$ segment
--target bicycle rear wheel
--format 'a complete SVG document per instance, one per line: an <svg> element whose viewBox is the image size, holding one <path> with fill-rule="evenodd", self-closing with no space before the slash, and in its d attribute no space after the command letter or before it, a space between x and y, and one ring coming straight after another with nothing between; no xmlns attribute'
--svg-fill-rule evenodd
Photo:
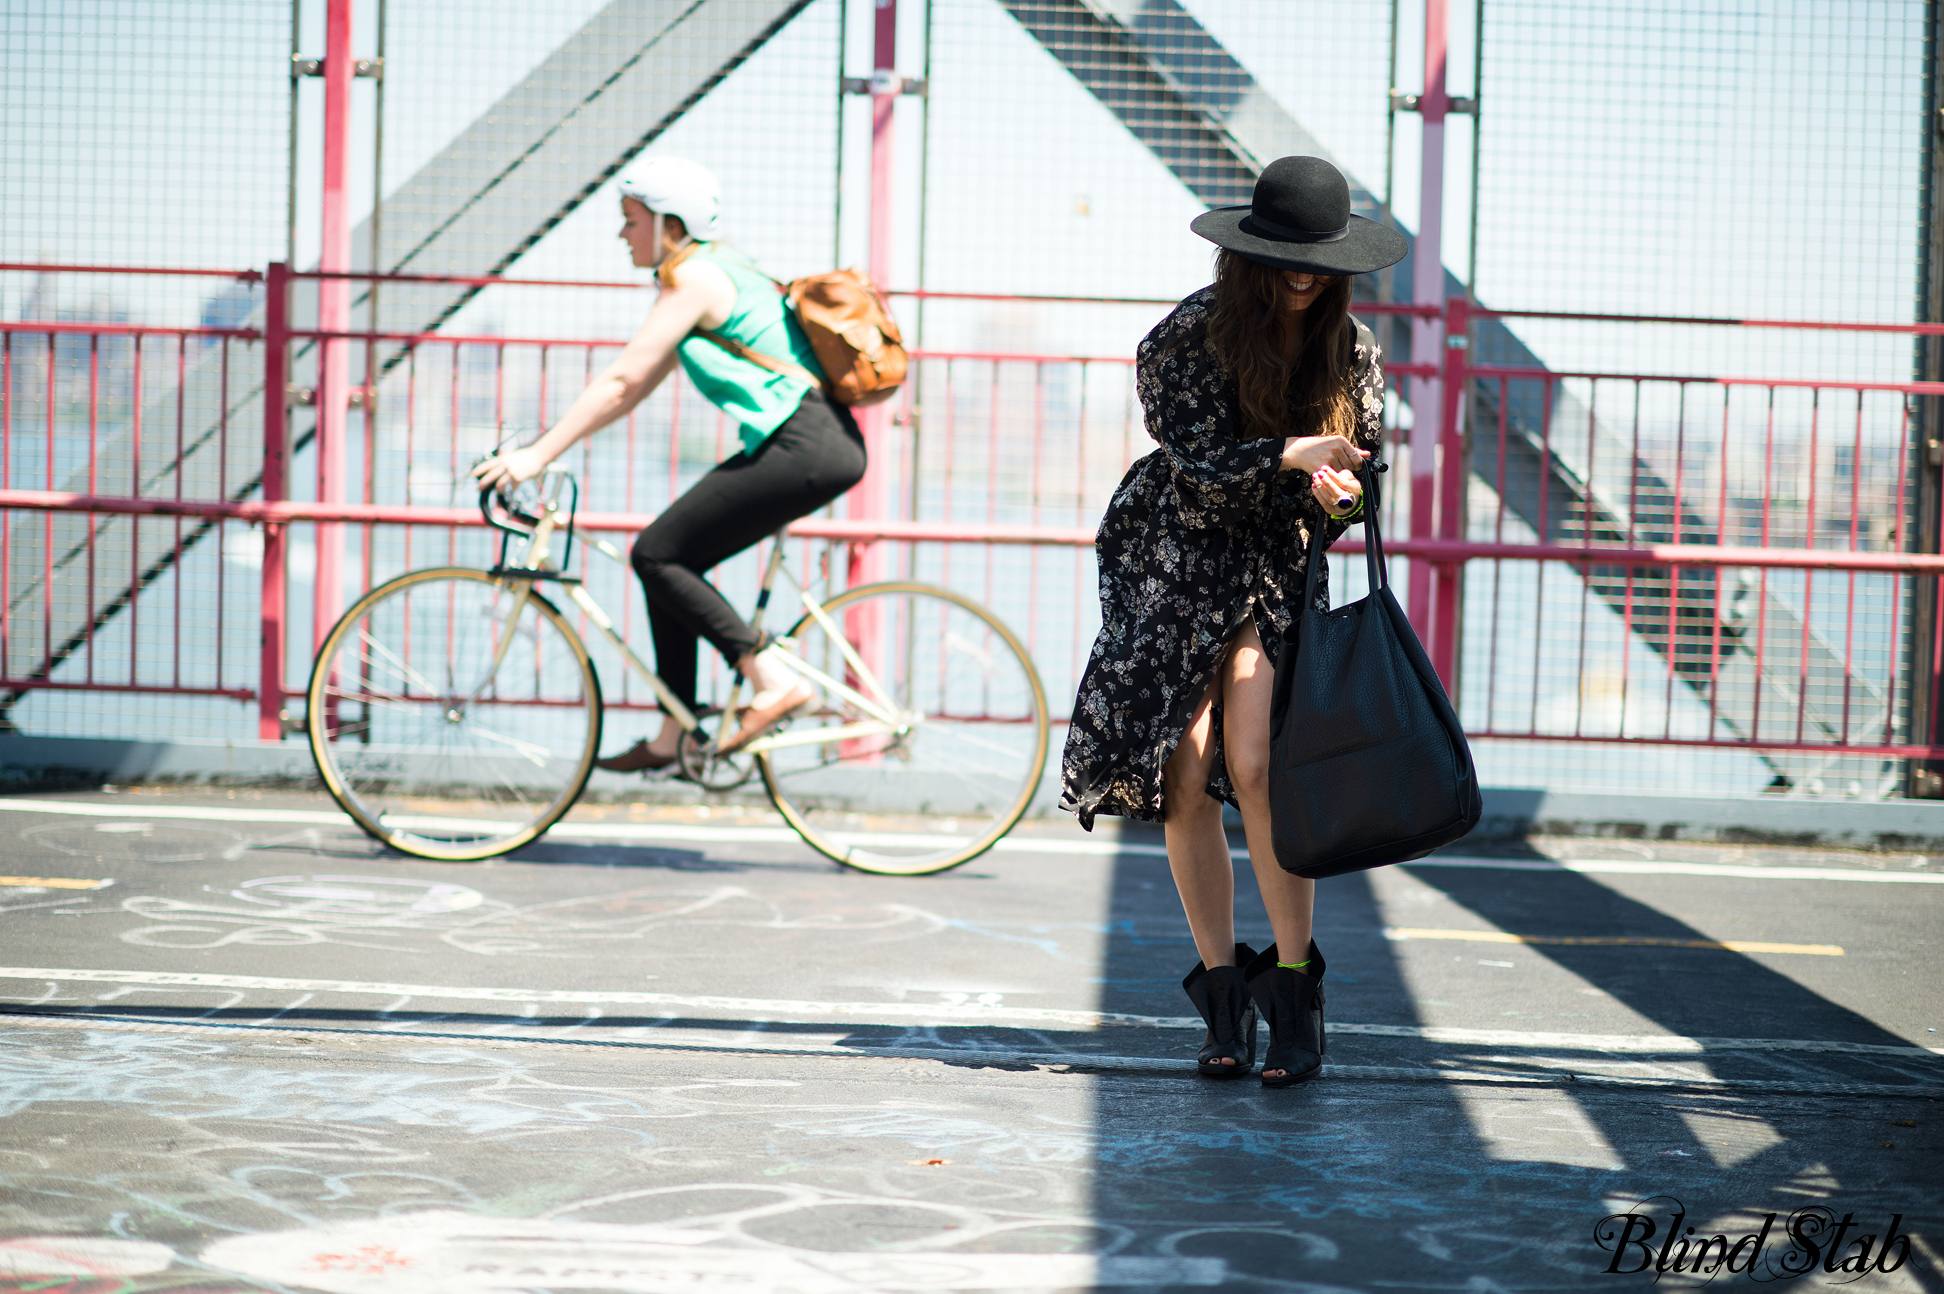
<svg viewBox="0 0 1944 1294"><path fill-rule="evenodd" d="M807 613L788 633L794 657L874 703L870 705L821 683L816 704L758 752L758 765L777 810L820 853L859 870L888 874L925 874L959 865L990 849L1023 815L1039 785L1048 753L1049 729L1043 687L1024 647L1004 625L979 605L946 589L900 581L852 588L822 605L827 625ZM855 735L819 740L817 734L846 728Z"/></svg>
<svg viewBox="0 0 1944 1294"><path fill-rule="evenodd" d="M320 649L309 685L307 727L318 770L334 799L373 837L406 853L437 860L472 861L505 853L537 838L572 806L590 774L602 731L599 680L580 638L555 607L526 582L499 580L477 569L441 568L410 573L368 592L333 628Z"/></svg>

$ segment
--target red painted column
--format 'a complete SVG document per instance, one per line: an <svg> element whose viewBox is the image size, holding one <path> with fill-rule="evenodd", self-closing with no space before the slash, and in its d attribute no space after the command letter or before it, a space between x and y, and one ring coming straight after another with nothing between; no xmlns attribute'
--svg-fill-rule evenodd
<svg viewBox="0 0 1944 1294"><path fill-rule="evenodd" d="M871 194L869 244L869 271L882 287L889 287L893 270L894 178L894 137L895 109L903 86L896 72L898 9L896 0L876 0L873 61Z"/></svg>
<svg viewBox="0 0 1944 1294"><path fill-rule="evenodd" d="M325 95L322 181L320 271L345 272L351 268L351 226L348 205L352 89L356 70L352 49L353 0L328 0L324 70ZM319 501L333 504L345 502L345 441L347 432L349 343L343 340L322 342L316 398ZM317 525L314 595L314 642L319 644L342 611L343 528L338 524ZM319 330L345 332L349 325L350 283L344 279L319 282Z"/></svg>
<svg viewBox="0 0 1944 1294"><path fill-rule="evenodd" d="M1413 302L1420 306L1443 306L1444 290L1441 250L1445 120L1448 109L1445 72L1448 36L1447 0L1425 0L1424 77L1418 108L1422 121L1422 147L1419 227L1413 253ZM1436 533L1435 521L1442 384L1437 378L1414 378L1410 400L1414 420L1411 441L1411 537L1428 539ZM1433 640L1434 570L1424 562L1413 562L1408 593L1408 614L1420 638L1428 644ZM1436 318L1416 318L1412 326L1412 358L1415 363L1438 362L1442 348L1442 325Z"/></svg>
<svg viewBox="0 0 1944 1294"><path fill-rule="evenodd" d="M1446 304L1438 428L1440 469L1437 484L1436 534L1440 539L1460 540L1465 537L1460 528L1463 513L1463 493L1468 475L1464 455L1462 419L1468 380L1468 348L1462 344L1469 336L1469 305L1464 297L1451 297ZM1455 698L1457 690L1463 562L1455 561L1436 566L1433 586L1432 633L1426 649L1448 692Z"/></svg>
<svg viewBox="0 0 1944 1294"><path fill-rule="evenodd" d="M898 0L876 0L871 106L872 114L871 184L867 273L882 289L891 286L894 272L895 166L895 109L903 83L896 73ZM891 516L891 401L856 411L869 456L868 472L848 496L848 516L858 520L882 520ZM850 614L845 629L866 663L882 677L885 660L882 649L884 629L874 609L864 608ZM851 586L882 580L888 573L884 543L853 544L847 572Z"/></svg>
<svg viewBox="0 0 1944 1294"><path fill-rule="evenodd" d="M871 184L867 272L882 289L890 287L894 274L895 167L895 110L902 84L895 71L898 12L896 0L876 0L873 63ZM848 516L860 520L881 520L889 516L890 401L856 412L870 459L866 475L848 496ZM882 543L852 546L849 581L854 584L882 579L885 567Z"/></svg>
<svg viewBox="0 0 1944 1294"><path fill-rule="evenodd" d="M266 503L288 499L288 414L289 348L288 344L289 266L273 262L267 267L266 280L262 494ZM266 741L282 740L282 708L287 636L286 526L278 523L264 523L260 605L259 738Z"/></svg>

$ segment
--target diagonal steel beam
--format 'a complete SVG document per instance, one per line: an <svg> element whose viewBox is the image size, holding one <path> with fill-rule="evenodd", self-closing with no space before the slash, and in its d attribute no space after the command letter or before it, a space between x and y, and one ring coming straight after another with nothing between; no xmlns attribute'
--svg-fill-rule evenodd
<svg viewBox="0 0 1944 1294"><path fill-rule="evenodd" d="M809 0L613 0L384 201L378 262L389 272L478 276L503 272L731 74L808 5ZM389 285L381 295L384 326L430 332L478 291ZM369 223L354 234L354 247L369 248Z"/></svg>
<svg viewBox="0 0 1944 1294"><path fill-rule="evenodd" d="M800 13L810 0L613 0L385 200L378 263L391 272L477 276L504 271ZM10 529L10 613L47 619L45 636L12 635L4 663L7 678L44 678L84 647L211 530L200 525L177 547L173 529L139 528L125 518L16 517ZM189 368L179 389L156 390L144 403L140 444L131 430L104 437L96 453L100 465L143 463L144 491L242 499L259 489L260 454L250 463L244 427L254 428L263 393L259 383L235 383L211 354ZM379 293L378 325L388 331L432 332L481 289L398 283ZM22 694L0 696L0 728ZM370 248L369 220L354 232L354 248ZM63 482L62 489L86 492L85 470ZM177 440L177 410L186 415L188 434ZM315 313L300 295L293 317ZM260 308L242 326L261 326Z"/></svg>
<svg viewBox="0 0 1944 1294"><path fill-rule="evenodd" d="M1177 0L997 0L1000 4L1200 200L1211 206L1246 204L1260 169L1279 156L1301 153L1329 158L1329 154ZM1855 675L1785 601L1768 595L1759 599L1767 650L1761 671L1743 645L1756 612L1718 597L1715 572L1587 571L1588 588L1632 623L1636 634L1736 732L1757 733L1761 717L1791 713L1801 690L1812 741L1839 728L1830 698L1868 696L1873 703L1880 688ZM1507 390L1504 444L1476 436L1470 464L1474 475L1497 488L1505 506L1550 544L1627 538L1664 543L1677 507L1675 490L1645 461L1633 457L1628 505L1589 489L1590 468L1574 466L1547 437L1546 428L1591 425L1590 410L1555 384L1550 408L1527 385ZM1476 362L1544 370L1542 361L1500 320L1475 321ZM1474 391L1470 425L1496 431L1501 416L1496 392ZM1718 543L1713 526L1682 508L1680 530L1690 543ZM1351 179L1352 209L1371 217L1382 209L1374 194ZM1767 758L1783 781L1793 781L1808 762L1779 754ZM1387 351L1410 358L1408 329L1392 329ZM1446 297L1465 295L1465 286L1447 268L1443 276ZM1404 231L1414 250L1395 273L1410 282L1416 238ZM1778 642L1790 644L1777 659L1768 659Z"/></svg>

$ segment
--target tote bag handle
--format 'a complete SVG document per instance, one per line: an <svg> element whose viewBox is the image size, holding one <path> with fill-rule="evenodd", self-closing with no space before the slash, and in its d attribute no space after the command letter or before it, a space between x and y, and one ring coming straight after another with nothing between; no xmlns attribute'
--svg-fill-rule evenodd
<svg viewBox="0 0 1944 1294"><path fill-rule="evenodd" d="M1364 489L1364 504L1363 519L1366 531L1365 548L1368 588L1371 593L1388 587L1388 568L1383 546L1379 516L1381 505L1380 475L1388 470L1388 464L1372 457L1357 472ZM1320 570L1328 555L1312 552L1308 561L1303 609L1307 610L1314 605Z"/></svg>

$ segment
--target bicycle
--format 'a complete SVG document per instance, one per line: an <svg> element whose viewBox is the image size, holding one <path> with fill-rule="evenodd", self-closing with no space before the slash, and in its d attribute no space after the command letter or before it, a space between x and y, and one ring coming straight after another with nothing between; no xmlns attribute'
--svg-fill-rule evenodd
<svg viewBox="0 0 1944 1294"><path fill-rule="evenodd" d="M338 620L318 651L307 692L306 728L320 775L333 798L370 836L403 852L434 860L475 861L510 852L539 838L571 809L586 787L601 742L603 713L600 679L580 633L540 585L550 585L612 644L680 726L679 775L712 791L734 790L759 771L773 807L814 850L848 867L881 874L925 875L959 865L989 850L1023 816L1041 780L1050 741L1043 686L1023 645L1003 623L971 600L944 588L902 580L861 585L820 600L785 568L782 530L772 541L753 617L759 632L780 575L791 579L804 612L775 643L787 667L812 684L817 697L784 724L727 756L717 750L723 715L735 713L745 682L738 673L720 710L691 711L634 652L578 577L570 574L579 486L565 470L549 468L530 506L489 488L479 496L482 515L501 533L499 563L488 569L452 566L413 571L371 589ZM579 535L585 545L626 567L624 554L595 536Z"/></svg>

